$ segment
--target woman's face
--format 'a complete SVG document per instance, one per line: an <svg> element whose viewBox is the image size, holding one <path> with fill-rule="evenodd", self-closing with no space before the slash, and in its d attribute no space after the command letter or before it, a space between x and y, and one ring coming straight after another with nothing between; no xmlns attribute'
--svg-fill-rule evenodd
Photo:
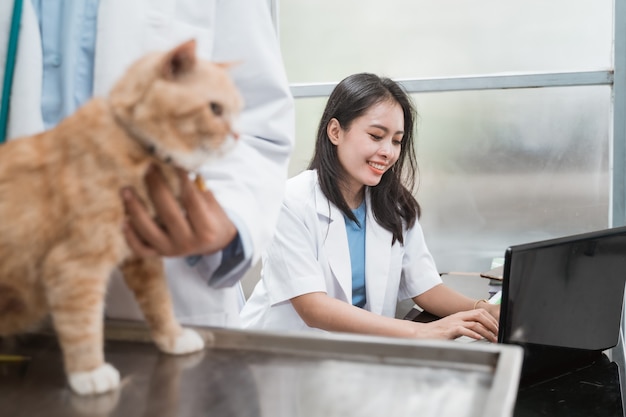
<svg viewBox="0 0 626 417"><path fill-rule="evenodd" d="M352 208L356 208L362 200L364 186L376 186L380 181L382 176L399 158L404 130L404 118L402 108L396 101L386 100L372 106L361 116L353 120L351 124L344 130L336 119L332 119L327 128L327 132L330 139L337 147L338 158L346 176L346 189L342 190L347 202Z"/></svg>

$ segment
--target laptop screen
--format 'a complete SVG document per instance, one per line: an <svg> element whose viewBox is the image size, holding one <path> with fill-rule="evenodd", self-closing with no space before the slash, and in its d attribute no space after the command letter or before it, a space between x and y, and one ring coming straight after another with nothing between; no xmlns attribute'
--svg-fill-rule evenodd
<svg viewBox="0 0 626 417"><path fill-rule="evenodd" d="M502 302L499 335L499 342L526 345L534 345L599 351L614 347L618 341L626 276L626 227L622 227L509 247L505 254Z"/></svg>

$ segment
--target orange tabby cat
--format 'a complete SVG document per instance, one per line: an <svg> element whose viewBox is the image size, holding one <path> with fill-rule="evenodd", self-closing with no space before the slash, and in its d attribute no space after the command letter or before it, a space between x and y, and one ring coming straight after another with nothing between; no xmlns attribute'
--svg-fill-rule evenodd
<svg viewBox="0 0 626 417"><path fill-rule="evenodd" d="M241 98L224 66L199 60L195 54L195 41L190 41L168 52L151 54L137 61L115 85L108 98L94 98L53 129L34 136L8 142L0 147L0 336L30 330L50 313L63 352L65 368L71 388L81 394L105 392L119 386L119 372L103 360L103 315L105 291L110 274L117 266L121 269L143 312L157 346L167 353L180 354L201 350L205 345L202 339L194 330L181 328L174 316L161 260L134 257L123 237L124 208L119 194L121 187L132 186L145 202L149 202L143 179L151 164L157 164L170 179L176 179L174 165L193 172L209 158L223 153L227 144L235 142L231 123L242 107Z"/></svg>

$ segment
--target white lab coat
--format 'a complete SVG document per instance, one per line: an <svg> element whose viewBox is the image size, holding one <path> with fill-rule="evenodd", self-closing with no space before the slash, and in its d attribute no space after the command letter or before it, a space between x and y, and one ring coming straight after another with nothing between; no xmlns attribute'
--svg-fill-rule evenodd
<svg viewBox="0 0 626 417"><path fill-rule="evenodd" d="M293 99L289 90L266 0L100 0L98 18L94 80L94 95L104 95L129 64L150 50L165 50L191 38L196 38L198 56L216 61L234 61L239 63L231 72L244 97L246 106L236 126L241 135L238 147L222 160L213 164L202 171L219 202L248 238L247 253L251 254L245 265L254 264L272 236L286 181L288 160L294 141L294 120ZM205 258L194 267L189 267L183 259L166 259L166 268L177 314L181 322L200 325L237 326L242 293L239 285L218 290L209 287L206 282L219 264L221 257L219 253ZM41 107L42 56L38 22L29 0L24 2L11 103L9 139L43 130ZM107 302L107 314L119 318L141 318L140 312L125 287L114 279ZM0 1L0 80L3 75L13 1ZM245 268L236 268L239 277L245 272Z"/></svg>
<svg viewBox="0 0 626 417"><path fill-rule="evenodd" d="M297 331L310 329L298 315L289 300L300 295L313 292L322 292L345 302L352 303L352 280L349 249L344 217L341 211L329 202L320 189L316 171L306 171L289 180L275 236L267 252L263 256L262 278L257 285L242 311L242 325L247 328ZM419 222L404 232L404 246L397 242L392 246L392 234L374 220L368 193L366 193L366 221L365 258L366 302L364 309L380 315L391 317L395 316L397 301L415 297L441 283L434 261L426 246Z"/></svg>

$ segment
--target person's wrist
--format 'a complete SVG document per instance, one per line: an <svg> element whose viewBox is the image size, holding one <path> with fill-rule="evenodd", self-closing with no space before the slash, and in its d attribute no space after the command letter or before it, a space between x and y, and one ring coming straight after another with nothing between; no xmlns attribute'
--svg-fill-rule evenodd
<svg viewBox="0 0 626 417"><path fill-rule="evenodd" d="M480 299L476 301L475 302L472 309L474 310L477 309L478 305L482 302L486 304L488 304L488 300L484 299Z"/></svg>
<svg viewBox="0 0 626 417"><path fill-rule="evenodd" d="M230 223L231 227L231 228L228 233L228 237L230 237L231 238L227 240L227 244L225 245L223 249L233 246L240 238L239 239L239 234L237 229L233 223Z"/></svg>
<svg viewBox="0 0 626 417"><path fill-rule="evenodd" d="M425 332L427 331L427 327L428 323L423 323L404 320L403 321L406 326L404 330L408 333L405 336L405 337L414 339L425 338Z"/></svg>
<svg viewBox="0 0 626 417"><path fill-rule="evenodd" d="M221 249L223 258L227 258L226 259L240 255L243 251L243 247L241 239L236 229L235 228L235 233L233 237L224 248Z"/></svg>
<svg viewBox="0 0 626 417"><path fill-rule="evenodd" d="M236 227L231 224L232 230L225 232L218 242L215 242L211 244L212 247L205 249L197 254L201 256L212 255L218 252L228 252L232 249L237 247L240 239L238 231Z"/></svg>

